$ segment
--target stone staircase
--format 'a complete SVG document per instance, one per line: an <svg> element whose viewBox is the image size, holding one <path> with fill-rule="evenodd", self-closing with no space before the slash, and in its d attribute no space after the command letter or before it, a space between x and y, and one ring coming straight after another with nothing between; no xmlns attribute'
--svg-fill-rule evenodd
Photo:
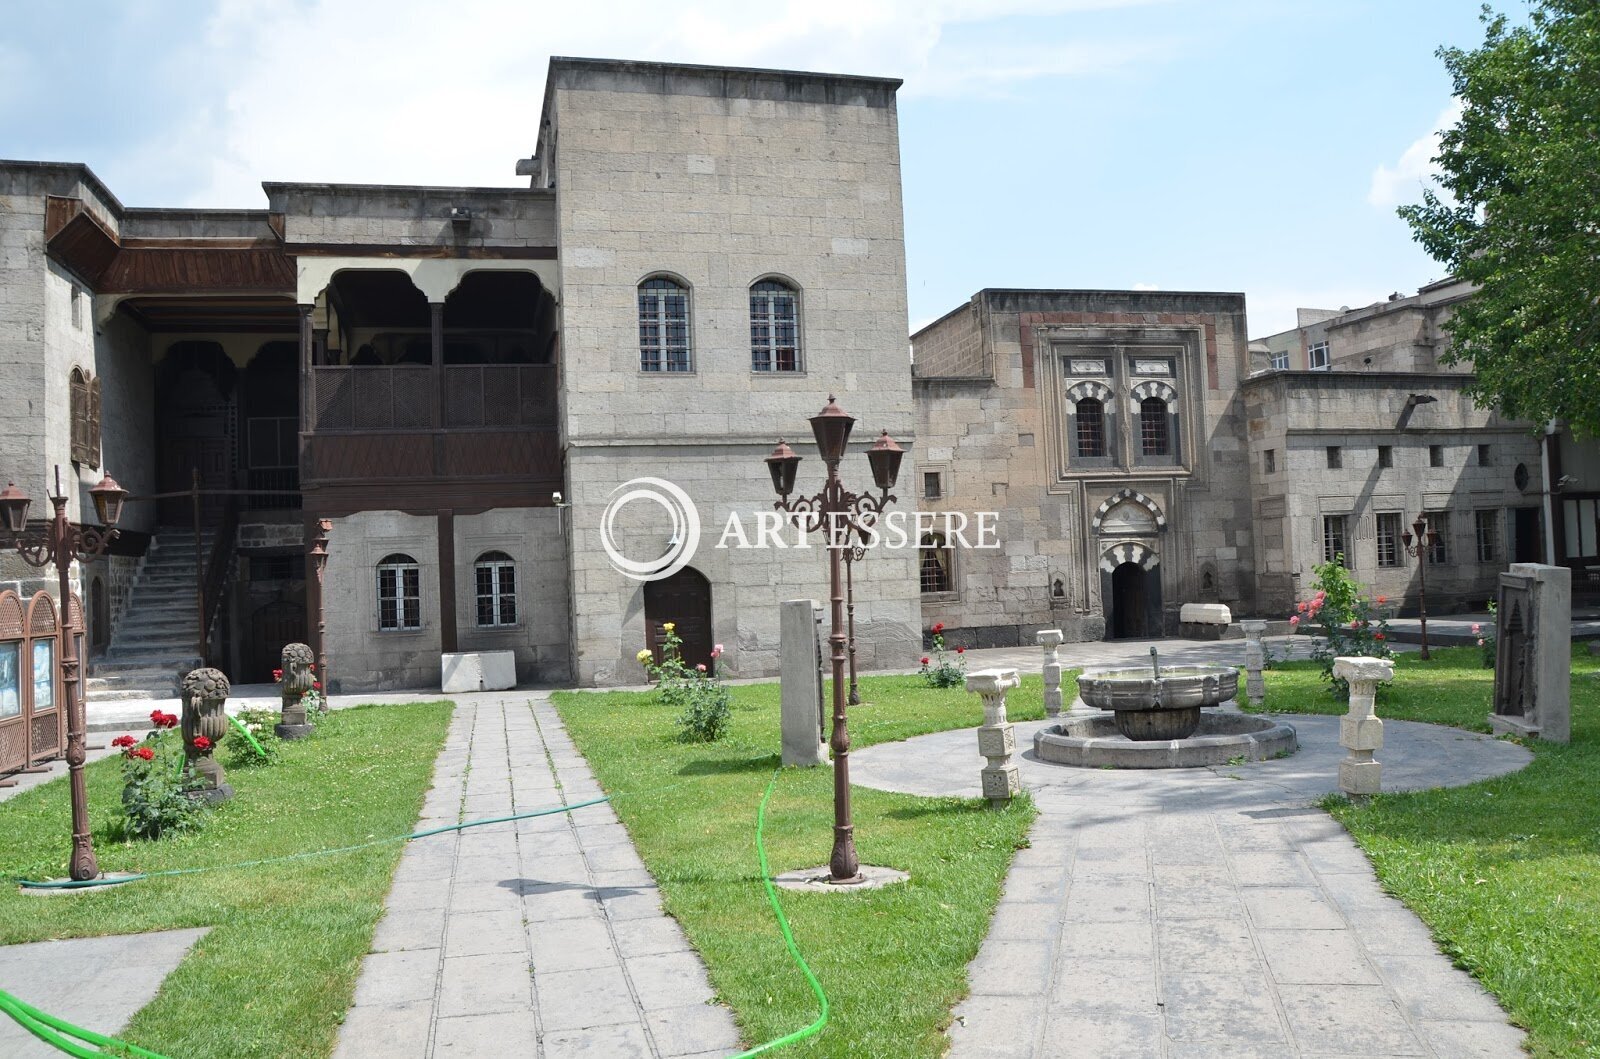
<svg viewBox="0 0 1600 1059"><path fill-rule="evenodd" d="M87 686L87 702L171 697L177 694L178 681L199 662L196 653L196 564L192 529L164 528L156 532L125 609L114 624L112 639L105 653L90 664ZM202 533L202 555L209 554L215 535L211 529Z"/></svg>

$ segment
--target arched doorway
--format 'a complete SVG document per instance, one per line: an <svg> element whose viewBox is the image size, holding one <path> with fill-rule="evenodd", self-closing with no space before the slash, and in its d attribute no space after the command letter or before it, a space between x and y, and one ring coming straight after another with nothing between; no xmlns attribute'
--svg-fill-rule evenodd
<svg viewBox="0 0 1600 1059"><path fill-rule="evenodd" d="M690 566L670 576L644 585L644 604L646 623L646 645L659 660L661 647L665 639L664 623L674 622L676 635L682 640L682 658L687 665L710 664L712 647L711 590L708 580L699 572Z"/></svg>
<svg viewBox="0 0 1600 1059"><path fill-rule="evenodd" d="M1111 600L1108 617L1110 636L1114 639L1143 639L1149 636L1146 624L1147 572L1135 562L1124 562L1114 569L1111 576Z"/></svg>
<svg viewBox="0 0 1600 1059"><path fill-rule="evenodd" d="M1159 637L1163 632L1162 590L1158 554L1142 543L1125 541L1107 548L1100 557L1101 593L1105 616L1107 639L1138 639Z"/></svg>

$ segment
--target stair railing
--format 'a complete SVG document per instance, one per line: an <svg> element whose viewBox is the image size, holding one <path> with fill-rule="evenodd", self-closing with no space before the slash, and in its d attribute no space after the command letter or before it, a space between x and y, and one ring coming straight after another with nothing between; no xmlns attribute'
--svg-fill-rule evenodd
<svg viewBox="0 0 1600 1059"><path fill-rule="evenodd" d="M233 560L239 519L238 497L230 494L225 498L221 522L217 527L210 552L206 559L197 594L199 640L196 650L203 666L207 663L210 635L215 626L225 594L224 590ZM199 551L200 532L196 521L196 544Z"/></svg>

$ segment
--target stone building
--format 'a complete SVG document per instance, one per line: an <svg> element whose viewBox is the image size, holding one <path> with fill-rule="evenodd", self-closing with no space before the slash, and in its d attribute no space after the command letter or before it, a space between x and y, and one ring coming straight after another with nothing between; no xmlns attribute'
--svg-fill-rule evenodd
<svg viewBox="0 0 1600 1059"><path fill-rule="evenodd" d="M307 527L332 520L324 593L331 681L341 690L439 685L441 652L512 650L521 681L609 684L643 679L635 654L674 620L695 660L724 643L723 665L740 676L776 672L779 600L822 593L822 549L719 549L718 531L731 514L772 508L764 458L780 435L813 457L806 420L833 394L860 421L846 473L868 482L863 450L881 428L913 450L916 426L905 346L906 298L895 81L865 77L554 58L523 189L265 183L265 210L130 209L81 164L0 162L0 369L16 394L0 444L0 468L43 504L48 467L63 467L76 519L103 467L133 492L116 558L83 571L100 675L156 689L202 652L240 682L266 679L281 643L314 635L317 588L306 567ZM696 504L706 532L688 567L667 580L639 582L615 570L600 547L600 518L620 484L645 475L675 482ZM919 625L915 553L877 557L856 606L862 664L913 653ZM613 542L632 558L660 556L671 542L647 504L624 507ZM802 465L801 488L821 485L813 458ZM8 558L0 577L31 577Z"/></svg>
<svg viewBox="0 0 1600 1059"><path fill-rule="evenodd" d="M997 549L966 548L941 523L924 536L920 577L925 625L943 621L958 641L986 646L1031 643L1034 629L1059 626L1072 640L1156 636L1175 626L1181 603L1217 601L1249 614L1257 607L1242 383L1250 368L1242 294L1095 291L988 290L913 335L922 507L931 511L998 512Z"/></svg>

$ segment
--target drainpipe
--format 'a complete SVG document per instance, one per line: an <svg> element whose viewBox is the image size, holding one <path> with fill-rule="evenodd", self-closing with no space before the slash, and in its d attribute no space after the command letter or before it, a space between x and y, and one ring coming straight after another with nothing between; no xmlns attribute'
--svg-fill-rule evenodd
<svg viewBox="0 0 1600 1059"><path fill-rule="evenodd" d="M1551 462L1551 447L1559 444L1557 420L1552 419L1546 424L1540 446L1541 487L1543 514L1543 546L1544 562L1553 565L1557 564L1554 530L1556 513L1554 506L1553 481Z"/></svg>

